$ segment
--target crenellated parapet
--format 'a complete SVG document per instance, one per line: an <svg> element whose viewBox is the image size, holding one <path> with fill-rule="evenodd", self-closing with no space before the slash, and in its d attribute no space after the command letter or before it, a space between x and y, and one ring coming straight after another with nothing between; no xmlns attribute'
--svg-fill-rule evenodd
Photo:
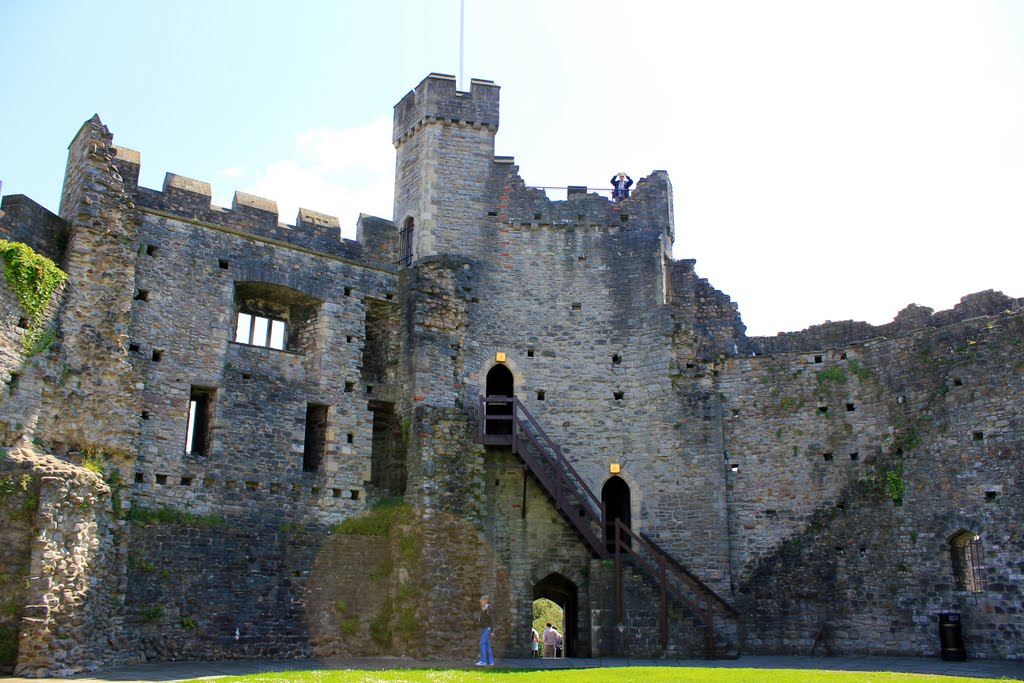
<svg viewBox="0 0 1024 683"><path fill-rule="evenodd" d="M293 226L280 223L276 201L237 191L234 195L231 208L227 209L212 205L212 190L208 183L170 173L167 173L162 192L142 187L136 189L136 208L144 212L155 213L238 232L308 250L354 260L362 258L362 246L356 241L341 238L340 221L336 217L300 207Z"/></svg>
<svg viewBox="0 0 1024 683"><path fill-rule="evenodd" d="M544 227L573 226L603 226L615 231L650 232L667 237L666 245L669 249L674 235L671 184L665 171L656 171L637 182L630 198L617 202L596 193L570 193L565 201L552 200L540 189L527 186L518 174L518 167L512 166L503 187L497 189L497 203L491 213L499 223Z"/></svg>
<svg viewBox="0 0 1024 683"><path fill-rule="evenodd" d="M467 92L457 91L455 76L432 73L404 97L394 108L393 144L397 147L425 125L438 122L450 125L483 128L496 132L498 128L499 116L498 106L500 88L491 81L480 79L471 79L471 90Z"/></svg>

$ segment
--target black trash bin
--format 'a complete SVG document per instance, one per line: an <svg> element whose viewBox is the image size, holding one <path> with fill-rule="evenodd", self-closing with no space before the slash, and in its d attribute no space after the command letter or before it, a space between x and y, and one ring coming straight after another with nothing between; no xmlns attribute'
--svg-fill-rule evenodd
<svg viewBox="0 0 1024 683"><path fill-rule="evenodd" d="M941 656L943 660L952 661L963 661L967 658L962 635L960 613L939 613L939 631L941 647Z"/></svg>

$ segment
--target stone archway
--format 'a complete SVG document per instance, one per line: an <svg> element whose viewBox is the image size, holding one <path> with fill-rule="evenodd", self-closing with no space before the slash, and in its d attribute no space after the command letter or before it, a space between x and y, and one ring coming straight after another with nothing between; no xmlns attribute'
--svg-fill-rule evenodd
<svg viewBox="0 0 1024 683"><path fill-rule="evenodd" d="M490 397L504 397L511 398L515 396L514 379L512 371L506 366L500 363L493 366L486 375L485 396ZM487 402L486 407L488 417L499 416L511 416L513 412L513 406L511 402L507 403ZM487 426L487 433L491 435L499 435L512 434L512 420L502 421L489 422Z"/></svg>
<svg viewBox="0 0 1024 683"><path fill-rule="evenodd" d="M554 602L562 608L564 616L563 632L564 642L564 657L570 657L577 656L577 643L579 635L579 624L578 591L576 584L566 577L558 573L551 573L533 586L533 600L545 598Z"/></svg>
<svg viewBox="0 0 1024 683"><path fill-rule="evenodd" d="M614 552L615 519L620 520L626 526L631 528L631 503L630 489L627 483L620 476L612 476L605 483L601 491L601 499L604 504L606 513L605 532L606 547L609 552ZM625 544L630 545L628 537Z"/></svg>

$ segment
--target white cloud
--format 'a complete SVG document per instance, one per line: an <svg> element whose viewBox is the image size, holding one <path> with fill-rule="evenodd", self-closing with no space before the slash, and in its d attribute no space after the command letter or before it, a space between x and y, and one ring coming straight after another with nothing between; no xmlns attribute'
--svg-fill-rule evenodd
<svg viewBox="0 0 1024 683"><path fill-rule="evenodd" d="M391 143L391 120L381 118L363 127L347 129L316 128L296 134L292 158L278 160L270 163L258 174L258 179L245 191L277 201L281 222L293 224L300 207L339 217L343 237L354 238L359 212L390 218L393 204L394 149Z"/></svg>

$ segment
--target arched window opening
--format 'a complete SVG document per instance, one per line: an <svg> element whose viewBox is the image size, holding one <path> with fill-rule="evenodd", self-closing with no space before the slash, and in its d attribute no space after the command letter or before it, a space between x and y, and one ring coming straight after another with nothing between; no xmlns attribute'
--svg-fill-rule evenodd
<svg viewBox="0 0 1024 683"><path fill-rule="evenodd" d="M414 224L413 218L409 217L404 223L399 234L399 254L398 265L405 267L411 265L413 258L413 246Z"/></svg>
<svg viewBox="0 0 1024 683"><path fill-rule="evenodd" d="M613 553L615 549L616 527L615 521L619 520L627 527L631 527L631 503L629 486L621 477L611 476L602 488L601 499L605 508L605 534L607 551ZM627 548L631 546L631 541L628 536L622 539Z"/></svg>
<svg viewBox="0 0 1024 683"><path fill-rule="evenodd" d="M486 406L486 435L511 435L513 427L512 417L513 407L511 400L507 401L487 401ZM485 393L487 397L498 397L511 399L514 395L514 378L512 373L505 365L497 364L487 373Z"/></svg>
<svg viewBox="0 0 1024 683"><path fill-rule="evenodd" d="M987 587L982 562L980 536L970 531L962 530L951 537L949 543L955 586L955 590L973 592L982 592Z"/></svg>

